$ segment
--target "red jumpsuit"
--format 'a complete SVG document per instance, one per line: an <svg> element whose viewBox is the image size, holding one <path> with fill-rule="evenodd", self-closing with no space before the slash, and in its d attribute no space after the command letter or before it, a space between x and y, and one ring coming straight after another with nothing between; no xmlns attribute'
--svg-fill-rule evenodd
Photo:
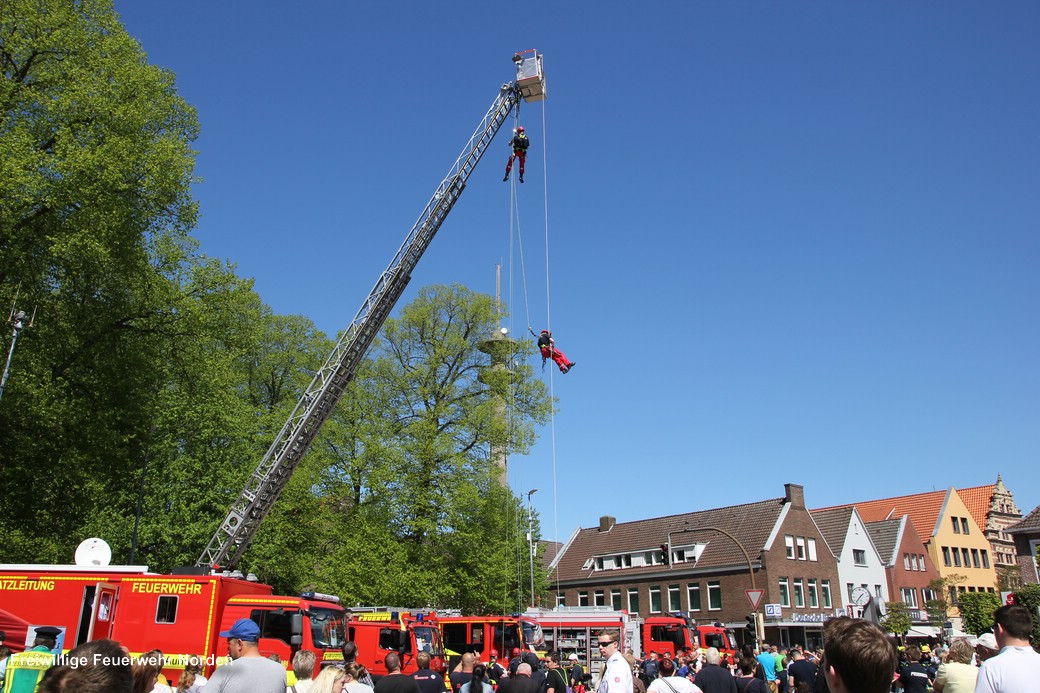
<svg viewBox="0 0 1040 693"><path fill-rule="evenodd" d="M519 133L512 141L513 153L509 158L505 172L507 176L503 179L507 180L513 164L514 158L518 158L519 162L519 176L521 183L523 180L525 165L526 151L529 145L529 140L523 133Z"/></svg>
<svg viewBox="0 0 1040 693"><path fill-rule="evenodd" d="M566 373L574 364L566 357L564 353L555 348L554 341L551 336L547 331L543 331L538 338L538 345L543 359L552 359L558 366L562 373Z"/></svg>

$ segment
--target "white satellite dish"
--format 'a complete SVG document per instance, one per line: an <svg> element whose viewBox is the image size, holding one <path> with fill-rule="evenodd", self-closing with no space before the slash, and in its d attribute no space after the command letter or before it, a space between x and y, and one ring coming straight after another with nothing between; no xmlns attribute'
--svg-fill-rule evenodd
<svg viewBox="0 0 1040 693"><path fill-rule="evenodd" d="M75 554L75 564L78 566L88 567L93 566L108 566L111 560L112 553L108 543L99 538L91 538L83 541L77 548Z"/></svg>

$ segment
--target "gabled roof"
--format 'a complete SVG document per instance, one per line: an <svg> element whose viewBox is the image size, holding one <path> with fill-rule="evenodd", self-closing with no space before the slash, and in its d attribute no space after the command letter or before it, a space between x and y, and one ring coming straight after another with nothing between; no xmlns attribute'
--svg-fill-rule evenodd
<svg viewBox="0 0 1040 693"><path fill-rule="evenodd" d="M747 551L753 561L759 558L779 518L785 503L784 497L720 508L616 524L604 531L597 527L579 529L558 560L558 579L562 581L580 580L593 576L593 569L582 567L589 558L645 551L657 551L671 532L673 546L687 544L708 543L696 564L697 569L714 567L745 564L744 554L729 538L716 532L707 531L677 534L682 531L702 527L717 527L732 533ZM664 565L595 572L621 578L629 574L649 575L657 572L666 573L671 569Z"/></svg>
<svg viewBox="0 0 1040 693"><path fill-rule="evenodd" d="M934 536L939 515L946 501L949 490L940 490L891 498L845 504L819 509L828 510L835 508L854 506L865 523L898 518L906 514L917 531L924 539Z"/></svg>
<svg viewBox="0 0 1040 693"><path fill-rule="evenodd" d="M552 562L564 544L559 542L548 540L538 540L538 544L542 547L542 552L540 558L543 569L547 571L551 569Z"/></svg>
<svg viewBox="0 0 1040 693"><path fill-rule="evenodd" d="M956 490L978 526L984 531L987 527L987 519L990 509L996 484L984 485Z"/></svg>
<svg viewBox="0 0 1040 693"><path fill-rule="evenodd" d="M865 523L867 531L885 565L890 566L894 564L899 543L901 529L905 520L904 517Z"/></svg>
<svg viewBox="0 0 1040 693"><path fill-rule="evenodd" d="M1040 531L1040 506L1037 506L1017 523L1005 529L1005 533L1014 533L1035 532Z"/></svg>
<svg viewBox="0 0 1040 693"><path fill-rule="evenodd" d="M813 519L834 555L840 558L848 533L853 510L852 506L848 506L810 511Z"/></svg>

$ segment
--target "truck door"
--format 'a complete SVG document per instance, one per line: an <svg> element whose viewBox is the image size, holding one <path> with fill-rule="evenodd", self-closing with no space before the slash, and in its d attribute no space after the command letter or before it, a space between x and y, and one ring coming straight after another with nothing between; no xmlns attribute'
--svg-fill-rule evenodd
<svg viewBox="0 0 1040 693"><path fill-rule="evenodd" d="M109 639L112 633L113 619L119 588L117 584L103 583L97 583L91 612L92 616L86 640Z"/></svg>

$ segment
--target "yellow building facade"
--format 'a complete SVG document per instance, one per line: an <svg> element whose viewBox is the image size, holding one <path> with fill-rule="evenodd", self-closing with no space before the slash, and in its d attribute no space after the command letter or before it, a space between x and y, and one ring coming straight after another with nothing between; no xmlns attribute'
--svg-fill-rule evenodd
<svg viewBox="0 0 1040 693"><path fill-rule="evenodd" d="M952 608L959 602L959 594L971 592L996 592L998 583L990 543L983 530L976 522L956 490L950 487L945 494L931 536L926 542L927 549L942 578L947 580L947 598ZM950 616L959 616L959 612L952 609Z"/></svg>

